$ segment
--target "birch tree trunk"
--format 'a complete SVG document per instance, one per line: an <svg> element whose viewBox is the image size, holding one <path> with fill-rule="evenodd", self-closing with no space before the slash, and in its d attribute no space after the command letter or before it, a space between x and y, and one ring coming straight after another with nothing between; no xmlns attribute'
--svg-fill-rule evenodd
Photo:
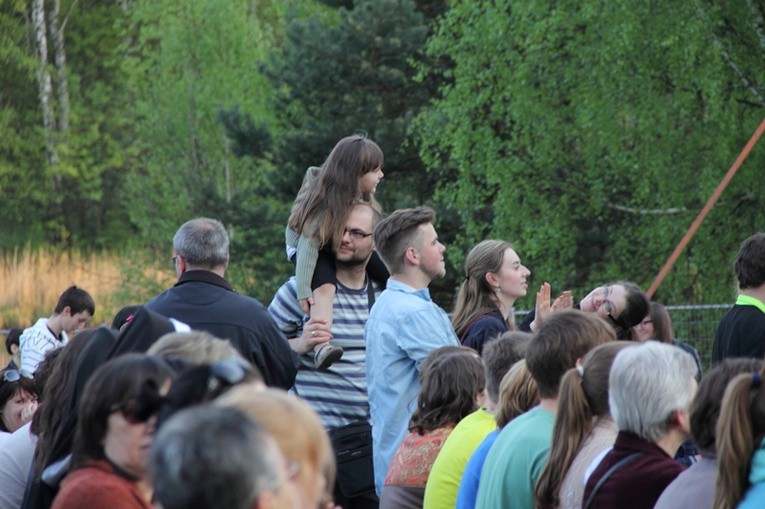
<svg viewBox="0 0 765 509"><path fill-rule="evenodd" d="M43 118L43 123L47 160L50 165L55 165L58 160L54 137L55 123L55 116L52 101L52 83L50 73L48 69L48 55L44 0L31 0L33 30L35 43L35 50L38 61L36 76L38 87L38 92ZM60 178L54 174L54 187Z"/></svg>
<svg viewBox="0 0 765 509"><path fill-rule="evenodd" d="M60 8L60 0L53 0L53 8L50 14L49 25L50 31L54 46L54 59L56 71L56 82L59 111L59 132L64 133L68 131L70 122L70 102L68 86L68 79L66 71L66 56L65 49L64 32L66 21L61 25L59 24Z"/></svg>

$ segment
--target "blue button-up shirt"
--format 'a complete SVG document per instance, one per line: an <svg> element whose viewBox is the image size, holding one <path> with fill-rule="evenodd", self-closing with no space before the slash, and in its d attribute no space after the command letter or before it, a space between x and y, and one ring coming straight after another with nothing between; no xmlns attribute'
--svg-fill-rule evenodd
<svg viewBox="0 0 765 509"><path fill-rule="evenodd" d="M386 474L391 461L408 430L409 421L416 404L420 386L418 377L421 363L432 350L445 346L458 346L459 342L446 313L431 300L428 289L417 290L392 278L387 282L387 288L373 306L365 328L365 336L367 351L367 373L369 400L372 428L375 482L377 494L381 493Z"/></svg>

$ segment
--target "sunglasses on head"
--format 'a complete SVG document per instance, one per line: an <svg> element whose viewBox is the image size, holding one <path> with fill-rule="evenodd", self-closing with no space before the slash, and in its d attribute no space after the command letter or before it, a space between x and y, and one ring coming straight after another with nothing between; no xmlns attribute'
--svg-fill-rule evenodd
<svg viewBox="0 0 765 509"><path fill-rule="evenodd" d="M251 371L249 366L244 362L238 359L228 359L214 363L210 367L210 373L207 380L207 391L210 396L217 396L225 389L243 382L247 379Z"/></svg>
<svg viewBox="0 0 765 509"><path fill-rule="evenodd" d="M24 369L17 370L11 369L3 372L3 382L16 382L22 378L33 379L33 375Z"/></svg>

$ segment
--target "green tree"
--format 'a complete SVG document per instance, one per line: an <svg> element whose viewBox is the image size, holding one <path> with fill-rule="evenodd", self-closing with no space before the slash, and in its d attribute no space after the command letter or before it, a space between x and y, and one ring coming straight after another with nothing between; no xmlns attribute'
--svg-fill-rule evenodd
<svg viewBox="0 0 765 509"><path fill-rule="evenodd" d="M647 287L762 117L762 103L730 65L733 61L757 90L765 82L758 61L765 52L764 39L755 37L762 28L761 17L733 16L706 2L636 4L624 1L514 3L502 1L454 2L428 44L430 58L449 59L454 65L429 70L450 80L431 109L421 115L412 132L421 133L423 158L431 169L445 166L455 172L455 179L442 182L438 193L461 217L466 227L452 253L459 253L484 237L503 237L513 242L540 282L547 279L557 287L582 291L605 280L625 277ZM705 302L730 299L729 259L739 242L764 222L763 197L751 191L761 187L762 174L756 169L765 157L762 149L749 160L660 290L659 298L676 302Z"/></svg>
<svg viewBox="0 0 765 509"><path fill-rule="evenodd" d="M26 2L22 0L5 2L0 10L0 64L3 70L0 74L0 188L3 192L3 199L0 208L0 229L4 234L0 240L0 246L5 247L21 244L29 239L42 237L40 208L45 203L46 195L39 183L44 174L45 157L40 148L43 144L41 124L42 119L36 94L35 70L36 62L28 37L28 24L26 20Z"/></svg>

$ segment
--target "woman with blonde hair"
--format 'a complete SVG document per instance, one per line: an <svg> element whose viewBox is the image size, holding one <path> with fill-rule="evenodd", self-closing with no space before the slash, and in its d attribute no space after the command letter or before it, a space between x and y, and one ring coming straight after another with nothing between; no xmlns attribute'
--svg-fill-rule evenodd
<svg viewBox="0 0 765 509"><path fill-rule="evenodd" d="M276 441L283 454L291 463L293 469L290 473L289 482L293 483L301 500L300 508L312 508L323 507L331 498L331 490L334 485L335 462L331 444L318 416L306 403L297 397L277 389L254 390L251 385L245 384L234 388L215 400L214 404L238 409L262 425Z"/></svg>
<svg viewBox="0 0 765 509"><path fill-rule="evenodd" d="M608 393L610 368L618 352L627 347L634 346L631 342L618 341L600 345L585 356L581 365L568 371L562 379L550 456L535 487L535 504L537 509L569 508L578 509L582 506L585 470L598 455L613 445L618 429L609 412Z"/></svg>
<svg viewBox="0 0 765 509"><path fill-rule="evenodd" d="M501 240L484 240L475 246L468 255L465 262L465 278L460 287L455 303L452 324L463 345L471 347L481 353L485 342L494 338L514 327L512 321L512 309L515 301L526 295L528 285L527 280L531 273L521 262L517 254L508 242Z"/></svg>

